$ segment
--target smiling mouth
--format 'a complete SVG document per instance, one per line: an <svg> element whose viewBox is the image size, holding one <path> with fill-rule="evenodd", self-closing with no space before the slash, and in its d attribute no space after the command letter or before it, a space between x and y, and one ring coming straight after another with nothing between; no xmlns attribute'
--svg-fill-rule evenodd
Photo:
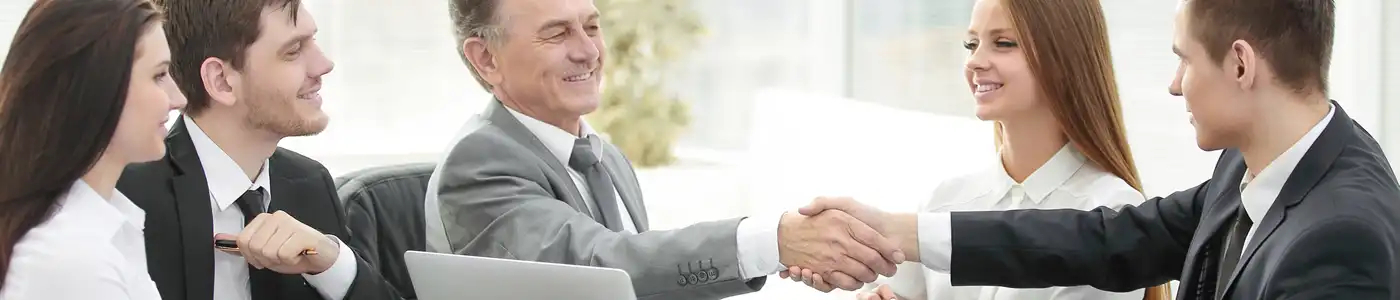
<svg viewBox="0 0 1400 300"><path fill-rule="evenodd" d="M978 84L975 89L977 93L986 93L996 91L1002 88L1004 84Z"/></svg>
<svg viewBox="0 0 1400 300"><path fill-rule="evenodd" d="M580 82L589 80L593 77L595 72L589 72L583 74L566 77L565 76L564 81L569 82Z"/></svg>

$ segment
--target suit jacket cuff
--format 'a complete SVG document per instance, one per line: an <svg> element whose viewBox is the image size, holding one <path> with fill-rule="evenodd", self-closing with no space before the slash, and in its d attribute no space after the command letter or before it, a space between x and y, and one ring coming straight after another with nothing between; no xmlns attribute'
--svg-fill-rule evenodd
<svg viewBox="0 0 1400 300"><path fill-rule="evenodd" d="M921 264L934 271L946 273L950 272L952 245L951 214L944 212L936 213L921 213L917 215L918 239L920 258Z"/></svg>
<svg viewBox="0 0 1400 300"><path fill-rule="evenodd" d="M344 299L354 281L358 269L354 252L344 243L339 239L333 235L326 235L338 244L340 249L338 257L331 267L325 271L315 275L307 274L302 274L306 281L311 285L326 299Z"/></svg>
<svg viewBox="0 0 1400 300"><path fill-rule="evenodd" d="M740 221L736 229L736 239L738 259L740 270L740 276L744 279L748 279L767 276L780 271L784 268L779 261L777 235L778 225L782 214L761 217L747 218Z"/></svg>

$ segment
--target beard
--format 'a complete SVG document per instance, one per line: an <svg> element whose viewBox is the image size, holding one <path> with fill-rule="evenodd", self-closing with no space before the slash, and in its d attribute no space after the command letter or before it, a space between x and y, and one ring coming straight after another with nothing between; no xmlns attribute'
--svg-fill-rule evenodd
<svg viewBox="0 0 1400 300"><path fill-rule="evenodd" d="M274 89L250 89L244 94L250 96L243 98L248 108L248 113L245 117L245 123L252 128L267 131L285 137L308 136L317 134L323 131L327 125L324 115L312 117L303 116L298 107L298 102L303 100L297 98L294 92L286 92Z"/></svg>

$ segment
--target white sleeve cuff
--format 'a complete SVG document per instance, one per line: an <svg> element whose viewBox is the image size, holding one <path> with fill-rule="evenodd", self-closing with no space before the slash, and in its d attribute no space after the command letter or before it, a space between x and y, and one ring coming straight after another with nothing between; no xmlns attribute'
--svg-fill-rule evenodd
<svg viewBox="0 0 1400 300"><path fill-rule="evenodd" d="M920 258L921 263L926 267L934 271L945 273L950 272L952 243L951 238L951 213L941 212L939 213L921 213L917 215L918 239Z"/></svg>
<svg viewBox="0 0 1400 300"><path fill-rule="evenodd" d="M779 261L779 255L777 237L777 231L782 214L747 218L741 220L736 230L736 239L740 276L745 279L767 276L785 269Z"/></svg>
<svg viewBox="0 0 1400 300"><path fill-rule="evenodd" d="M339 245L340 250L338 257L331 267L325 271L315 275L307 274L302 274L306 281L316 289L321 295L327 299L343 299L352 285L358 270L357 263L354 252L344 243L337 237L333 235L326 235Z"/></svg>

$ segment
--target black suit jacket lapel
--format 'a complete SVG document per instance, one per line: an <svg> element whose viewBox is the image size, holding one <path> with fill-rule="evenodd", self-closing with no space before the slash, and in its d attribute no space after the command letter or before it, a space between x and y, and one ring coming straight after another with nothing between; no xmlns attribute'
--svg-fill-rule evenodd
<svg viewBox="0 0 1400 300"><path fill-rule="evenodd" d="M1186 299L1199 296L1201 284L1206 288L1214 288L1215 282L1211 276L1203 276L1217 273L1218 252L1215 243L1219 238L1220 231L1240 205L1238 185L1245 171L1242 155L1227 151L1217 165L1217 172L1211 180L1213 189L1207 197L1212 200L1206 202L1201 214L1202 218L1193 236L1182 271L1182 279L1177 298Z"/></svg>
<svg viewBox="0 0 1400 300"><path fill-rule="evenodd" d="M186 283L186 299L209 299L213 294L214 258L211 206L207 180L200 160L182 117L175 124L167 138L167 146L177 171L171 182L174 192L175 202L180 221L181 243L183 250L183 264Z"/></svg>
<svg viewBox="0 0 1400 300"><path fill-rule="evenodd" d="M1249 241L1241 255L1240 265L1236 267L1224 291L1228 291L1263 242L1268 239L1286 217L1287 210L1301 202L1326 173L1346 145L1352 143L1356 126L1353 120L1342 110L1341 106L1333 101L1334 117L1304 155L1286 181L1275 201L1258 225L1258 228Z"/></svg>
<svg viewBox="0 0 1400 300"><path fill-rule="evenodd" d="M333 187L326 185L326 178L322 177L319 169L309 169L289 162L279 148L269 159L269 177L270 201L268 205L268 212L282 211L299 221L324 233L343 236L342 231L337 230L337 226L344 226L338 220L340 212L332 202L338 200L333 194ZM275 287L266 287L284 298L296 299L316 294L315 289L309 286L301 275L278 274ZM352 253L342 253L342 255L355 255Z"/></svg>
<svg viewBox="0 0 1400 300"><path fill-rule="evenodd" d="M325 188L317 186L324 183L318 176L299 176L304 174L289 174L294 173L290 166L285 164L276 164L275 160L269 164L274 173L270 174L271 201L269 205L269 213L281 210L298 219L306 218L334 212L328 210L322 211L314 206L316 201L311 199L326 198Z"/></svg>

